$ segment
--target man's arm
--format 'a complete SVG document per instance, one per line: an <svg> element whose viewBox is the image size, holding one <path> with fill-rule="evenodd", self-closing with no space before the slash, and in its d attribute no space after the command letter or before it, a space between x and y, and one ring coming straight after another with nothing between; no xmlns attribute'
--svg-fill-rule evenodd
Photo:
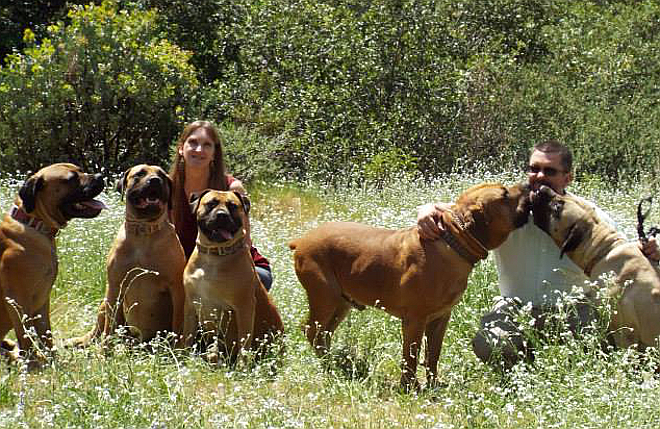
<svg viewBox="0 0 660 429"><path fill-rule="evenodd" d="M439 222L442 212L450 210L451 204L445 203L430 203L418 207L417 224L417 228L422 239L433 240L440 238L443 227Z"/></svg>

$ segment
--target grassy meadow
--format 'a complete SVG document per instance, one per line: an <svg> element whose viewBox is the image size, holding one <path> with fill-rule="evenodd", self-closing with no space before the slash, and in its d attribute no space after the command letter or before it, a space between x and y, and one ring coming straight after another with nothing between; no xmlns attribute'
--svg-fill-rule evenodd
<svg viewBox="0 0 660 429"><path fill-rule="evenodd" d="M273 265L275 281L271 292L287 329L283 356L276 362L266 361L254 366L212 367L197 357L174 353L163 343L155 344L155 353L117 343L109 352L96 344L84 350L65 349L62 341L90 330L105 289L105 257L124 214L124 204L110 187L101 197L109 208L93 220L74 220L58 235L59 273L51 298L53 330L58 348L57 358L41 370L32 372L0 362L0 428L439 428L652 428L660 421L660 379L638 354L622 350L603 356L593 339L548 344L539 351L534 365L519 365L505 378L479 362L469 347L481 314L487 310L497 292L495 267L491 258L478 264L472 273L466 293L452 314L439 365L443 386L408 394L398 391L401 333L399 320L373 309L352 312L336 332L333 345L336 358L326 369L314 355L300 329L307 312L306 297L295 276L288 241L327 220L352 220L390 229L414 225L417 205L432 201L450 201L469 186L490 180L511 184L524 179L522 174L496 175L478 172L470 176L446 176L431 183L405 179L383 187L355 186L336 189L316 185L264 184L251 186L253 241ZM650 192L650 185L644 181L617 188L597 179L577 181L570 190L597 203L609 213L630 238L635 237L635 211L638 200ZM7 180L0 183L0 210L7 213L20 182ZM658 224L660 209L655 207L648 225ZM418 378L423 381L423 369L419 367Z"/></svg>

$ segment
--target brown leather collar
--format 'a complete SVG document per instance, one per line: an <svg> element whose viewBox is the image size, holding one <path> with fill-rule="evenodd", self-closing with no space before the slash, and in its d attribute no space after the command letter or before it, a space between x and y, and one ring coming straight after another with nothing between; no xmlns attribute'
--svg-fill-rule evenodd
<svg viewBox="0 0 660 429"><path fill-rule="evenodd" d="M239 250L245 247L245 241L244 237L236 242L230 245L226 246L218 245L220 246L205 246L199 243L199 241L196 242L196 246L199 253L215 255L220 256L225 256L230 255L235 253Z"/></svg>
<svg viewBox="0 0 660 429"><path fill-rule="evenodd" d="M487 258L488 251L479 240L468 231L462 219L457 215L449 210L442 213L441 221L444 226L441 236L453 250L474 266L478 261Z"/></svg>
<svg viewBox="0 0 660 429"><path fill-rule="evenodd" d="M150 235L160 230L168 221L167 216L162 219L154 222L149 222L133 221L125 220L125 223L124 223L127 233L138 235Z"/></svg>
<svg viewBox="0 0 660 429"><path fill-rule="evenodd" d="M60 230L56 228L52 228L48 226L40 219L27 213L21 208L15 205L13 205L10 211L10 217L26 226L33 228L50 238L54 238Z"/></svg>

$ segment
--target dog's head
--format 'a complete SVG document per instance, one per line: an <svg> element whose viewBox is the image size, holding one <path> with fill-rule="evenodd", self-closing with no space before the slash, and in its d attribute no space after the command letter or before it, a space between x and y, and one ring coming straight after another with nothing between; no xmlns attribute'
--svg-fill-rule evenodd
<svg viewBox="0 0 660 429"><path fill-rule="evenodd" d="M92 218L97 216L105 206L103 203L94 199L104 189L104 181L101 174L86 174L78 166L67 163L58 163L43 168L33 175L24 183L19 191L20 201L16 201L25 212L38 217L51 226L59 228L64 226L71 218Z"/></svg>
<svg viewBox="0 0 660 429"><path fill-rule="evenodd" d="M541 229L546 232L561 249L561 255L575 251L587 238L593 234L593 228L602 223L595 212L594 208L569 195L560 195L548 186L541 186L532 196L532 210L535 224Z"/></svg>
<svg viewBox="0 0 660 429"><path fill-rule="evenodd" d="M489 250L498 247L507 237L510 232L526 223L529 217L530 203L529 197L530 191L528 185L518 185L507 187L500 184L482 184L473 187L461 194L456 202L455 211L463 220L467 229Z"/></svg>
<svg viewBox="0 0 660 429"><path fill-rule="evenodd" d="M122 180L117 183L117 189L122 195L126 194L127 208L127 214L131 217L141 220L155 220L162 216L167 210L171 208L172 190L172 181L163 169L157 166L142 164L128 169L124 174Z"/></svg>
<svg viewBox="0 0 660 429"><path fill-rule="evenodd" d="M207 190L199 195L191 195L191 207L196 216L199 234L199 240L208 244L231 244L243 238L245 233L244 227L245 217L249 210L249 202L248 197L237 192L211 190Z"/></svg>

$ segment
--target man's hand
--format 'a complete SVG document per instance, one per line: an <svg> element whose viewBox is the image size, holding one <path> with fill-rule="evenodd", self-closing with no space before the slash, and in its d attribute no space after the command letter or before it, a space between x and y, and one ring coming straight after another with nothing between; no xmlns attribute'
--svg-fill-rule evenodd
<svg viewBox="0 0 660 429"><path fill-rule="evenodd" d="M658 247L657 240L656 242L655 237L651 237L645 242L639 240L639 247L642 252L647 258L656 263L660 262L660 250Z"/></svg>
<svg viewBox="0 0 660 429"><path fill-rule="evenodd" d="M418 208L417 227L420 237L427 240L435 240L439 238L443 229L444 229L442 225L438 223L442 212L449 210L451 205L446 203L440 203L434 204L430 203L421 206Z"/></svg>

